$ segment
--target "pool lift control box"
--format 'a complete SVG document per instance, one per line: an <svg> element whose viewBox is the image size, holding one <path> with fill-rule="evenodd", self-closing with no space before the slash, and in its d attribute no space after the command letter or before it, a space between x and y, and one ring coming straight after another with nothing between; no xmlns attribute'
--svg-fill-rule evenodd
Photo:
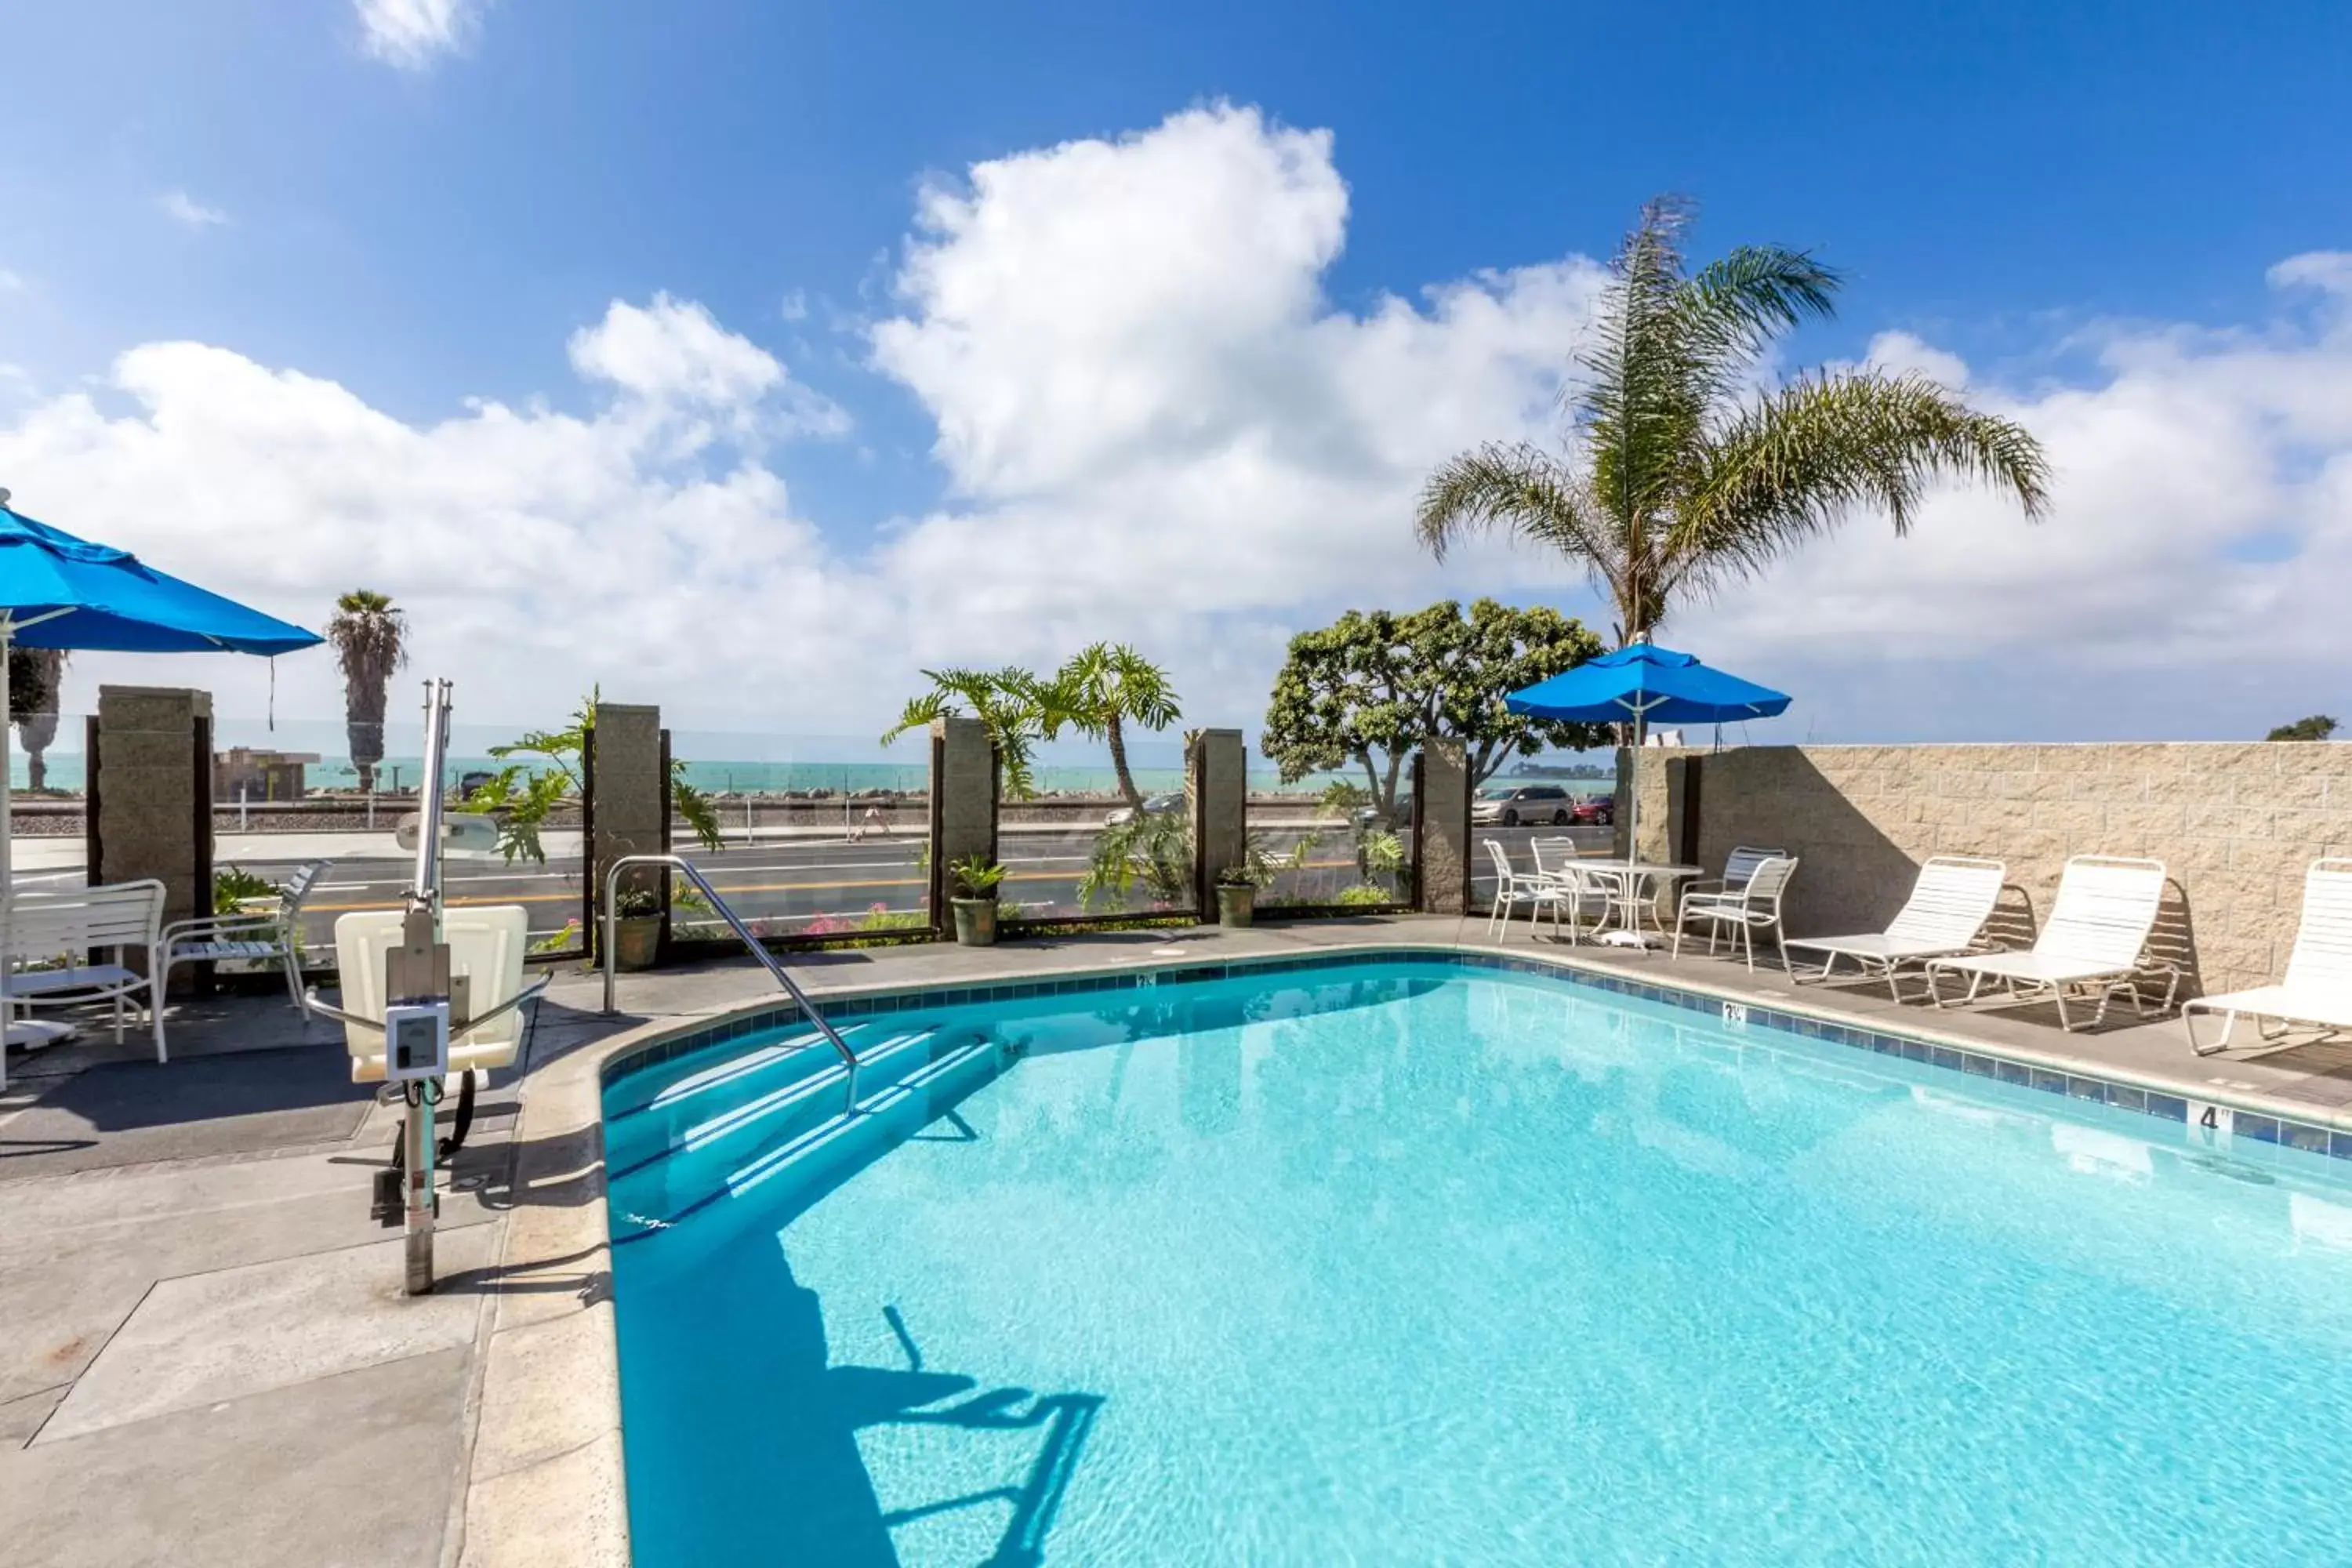
<svg viewBox="0 0 2352 1568"><path fill-rule="evenodd" d="M391 1083L446 1078L448 1068L450 1007L446 998L425 1002L404 1003L387 1007L383 1017L386 1047L384 1078Z"/></svg>

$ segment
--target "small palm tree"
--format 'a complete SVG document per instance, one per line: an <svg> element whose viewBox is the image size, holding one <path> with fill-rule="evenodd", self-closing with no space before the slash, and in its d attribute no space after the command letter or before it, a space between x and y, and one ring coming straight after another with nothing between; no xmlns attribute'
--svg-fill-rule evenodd
<svg viewBox="0 0 2352 1568"><path fill-rule="evenodd" d="M1693 208L1674 198L1651 203L1617 253L1592 342L1579 359L1586 376L1570 399L1580 449L1564 458L1528 445L1490 444L1446 461L1427 480L1416 515L1419 537L1439 558L1457 538L1499 525L1575 560L1613 601L1620 645L1647 637L1679 599L1760 572L1780 556L1866 508L1886 511L1898 535L1906 532L1925 488L1944 478L1977 479L2011 494L2032 520L2046 510L2049 468L2037 442L2015 423L1975 411L1925 376L1864 371L1801 374L1771 392L1750 392L1759 362L1773 342L1805 319L1830 317L1840 277L1802 251L1746 246L1686 276L1679 242Z"/></svg>
<svg viewBox="0 0 2352 1568"><path fill-rule="evenodd" d="M391 677L407 662L404 615L387 595L362 588L341 595L325 634L337 649L339 666L346 683L347 739L362 793L373 790L375 767L383 758L383 729Z"/></svg>
<svg viewBox="0 0 2352 1568"><path fill-rule="evenodd" d="M1120 794L1129 806L1139 806L1143 798L1131 775L1126 750L1124 726L1130 721L1149 731L1163 731L1181 719L1180 700L1165 672L1128 645L1098 642L1082 650L1057 670L1053 682L1053 708L1082 734L1107 742Z"/></svg>
<svg viewBox="0 0 2352 1568"><path fill-rule="evenodd" d="M47 787L45 752L56 739L59 724L59 700L63 668L68 657L66 650L11 646L8 651L10 685L10 718L16 724L27 758L27 790L37 793Z"/></svg>
<svg viewBox="0 0 2352 1568"><path fill-rule="evenodd" d="M1033 759L1034 743L1075 719L1061 708L1062 695L1055 683L1042 681L1032 672L1010 667L993 671L956 668L922 671L932 689L908 700L898 722L879 738L885 745L908 731L927 727L938 718L968 715L982 721L998 752L1005 795L1018 800L1034 795Z"/></svg>

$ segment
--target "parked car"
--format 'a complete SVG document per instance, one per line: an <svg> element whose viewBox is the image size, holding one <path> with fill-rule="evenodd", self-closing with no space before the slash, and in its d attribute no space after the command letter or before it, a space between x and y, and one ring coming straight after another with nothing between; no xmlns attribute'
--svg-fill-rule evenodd
<svg viewBox="0 0 2352 1568"><path fill-rule="evenodd" d="M1399 791L1392 808L1384 817L1377 805L1369 804L1356 808L1351 819L1356 830L1362 831L1382 826L1400 833L1410 828L1412 818L1412 795L1411 790Z"/></svg>
<svg viewBox="0 0 2352 1568"><path fill-rule="evenodd" d="M1139 809L1143 815L1155 816L1173 814L1182 809L1185 798L1181 791L1153 795L1144 799ZM1135 820L1139 808L1122 805L1108 812L1104 820L1105 827L1114 827L1126 825Z"/></svg>
<svg viewBox="0 0 2352 1568"><path fill-rule="evenodd" d="M1475 825L1513 826L1525 823L1565 826L1570 823L1574 803L1567 789L1558 784L1527 784L1512 786L1495 786L1481 791L1473 804L1471 818Z"/></svg>
<svg viewBox="0 0 2352 1568"><path fill-rule="evenodd" d="M1571 821L1577 825L1607 826L1613 825L1613 795L1597 795L1580 800L1571 807Z"/></svg>

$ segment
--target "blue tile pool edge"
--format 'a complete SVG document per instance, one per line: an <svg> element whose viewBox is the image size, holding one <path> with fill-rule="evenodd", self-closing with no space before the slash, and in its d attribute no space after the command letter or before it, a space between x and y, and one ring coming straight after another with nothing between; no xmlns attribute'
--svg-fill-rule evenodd
<svg viewBox="0 0 2352 1568"><path fill-rule="evenodd" d="M1726 1003L1744 1007L1747 1026L1902 1058L1965 1076L1987 1079L2187 1124L2192 1098L2180 1085L2078 1072L2074 1067L2000 1054L1955 1038L1888 1030L1822 1014L1763 1004L1752 996L1683 984L1662 984L1580 964L1565 955L1528 955L1437 945L1398 943L1297 955L1271 955L997 981L971 985L901 986L814 998L831 1022L896 1013L1129 990L1243 977L1415 962L1493 972L1528 973L1643 1001L1721 1016ZM726 1041L787 1027L802 1016L790 1002L731 1012L616 1049L599 1067L599 1093L629 1076ZM2217 1089L2194 1098L2195 1102L2230 1108L2233 1137L2352 1162L2352 1128L2286 1118L2267 1097L2224 1093Z"/></svg>

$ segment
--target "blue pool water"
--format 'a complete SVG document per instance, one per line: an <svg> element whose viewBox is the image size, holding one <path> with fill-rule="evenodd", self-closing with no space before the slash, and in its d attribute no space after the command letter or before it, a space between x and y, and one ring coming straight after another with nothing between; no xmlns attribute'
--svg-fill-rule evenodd
<svg viewBox="0 0 2352 1568"><path fill-rule="evenodd" d="M640 1564L1888 1563L2330 1563L2352 1557L2352 1190L2316 1155L2195 1148L2179 1125L1530 976L1404 963L859 1019L868 1112L845 1124L795 1036L739 1041L616 1079L605 1091L631 1531Z"/></svg>

